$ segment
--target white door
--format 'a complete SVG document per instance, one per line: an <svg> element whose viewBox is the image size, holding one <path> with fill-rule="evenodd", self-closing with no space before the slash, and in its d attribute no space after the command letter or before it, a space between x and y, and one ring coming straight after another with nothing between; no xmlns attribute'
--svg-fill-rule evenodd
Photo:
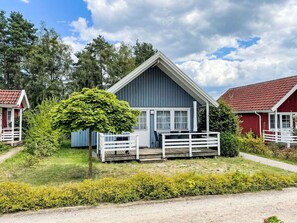
<svg viewBox="0 0 297 223"><path fill-rule="evenodd" d="M289 114L281 114L280 116L281 132L281 141L285 142L290 141L291 135L292 135L292 131L291 131L293 126L292 125L292 116Z"/></svg>
<svg viewBox="0 0 297 223"><path fill-rule="evenodd" d="M143 110L139 111L141 112L140 116L138 118L138 123L135 127L135 129L134 133L139 135L139 146L142 147L149 147L150 145L150 134L149 117L149 110Z"/></svg>

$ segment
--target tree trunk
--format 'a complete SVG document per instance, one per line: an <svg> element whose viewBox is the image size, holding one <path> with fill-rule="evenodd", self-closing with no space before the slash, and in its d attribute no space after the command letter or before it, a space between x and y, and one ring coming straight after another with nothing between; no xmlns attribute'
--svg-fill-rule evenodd
<svg viewBox="0 0 297 223"><path fill-rule="evenodd" d="M88 175L90 179L92 176L92 130L93 129L89 128L89 170Z"/></svg>

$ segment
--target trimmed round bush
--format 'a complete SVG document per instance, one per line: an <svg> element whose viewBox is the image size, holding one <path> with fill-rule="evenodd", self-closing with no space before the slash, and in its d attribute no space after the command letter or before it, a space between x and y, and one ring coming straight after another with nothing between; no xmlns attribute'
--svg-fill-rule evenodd
<svg viewBox="0 0 297 223"><path fill-rule="evenodd" d="M239 155L239 140L237 136L231 133L222 133L221 136L220 140L221 150L221 156L230 157L234 157Z"/></svg>

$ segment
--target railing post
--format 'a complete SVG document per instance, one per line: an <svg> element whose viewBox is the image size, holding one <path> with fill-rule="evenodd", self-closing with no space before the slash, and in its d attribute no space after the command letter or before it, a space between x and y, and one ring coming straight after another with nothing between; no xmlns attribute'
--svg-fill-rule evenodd
<svg viewBox="0 0 297 223"><path fill-rule="evenodd" d="M136 160L139 160L139 135L136 135Z"/></svg>
<svg viewBox="0 0 297 223"><path fill-rule="evenodd" d="M105 138L103 137L105 137L101 132L100 136L101 135L100 139L101 143L101 149L100 147L101 157L101 161L104 162L105 162Z"/></svg>
<svg viewBox="0 0 297 223"><path fill-rule="evenodd" d="M162 134L162 158L165 159L165 136L166 135Z"/></svg>
<svg viewBox="0 0 297 223"><path fill-rule="evenodd" d="M11 119L12 123L11 126L12 124L11 137L11 146L15 145L14 144L14 129L15 131L14 127L15 128L14 124L15 126L14 113L15 113L14 108L12 108L11 113Z"/></svg>
<svg viewBox="0 0 297 223"><path fill-rule="evenodd" d="M220 149L220 132L218 132L217 135L217 140L218 146L217 144L218 148L218 155L219 157L221 152Z"/></svg>
<svg viewBox="0 0 297 223"><path fill-rule="evenodd" d="M96 150L97 156L98 158L99 148L99 143L100 139L99 138L100 136L98 132L97 133L97 141Z"/></svg>
<svg viewBox="0 0 297 223"><path fill-rule="evenodd" d="M189 135L189 157L192 157L192 136L190 132Z"/></svg>

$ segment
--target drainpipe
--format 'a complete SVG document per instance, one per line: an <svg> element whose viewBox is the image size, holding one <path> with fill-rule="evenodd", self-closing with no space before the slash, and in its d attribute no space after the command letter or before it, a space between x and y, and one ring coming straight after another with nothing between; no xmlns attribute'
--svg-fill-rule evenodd
<svg viewBox="0 0 297 223"><path fill-rule="evenodd" d="M262 124L261 115L259 114L255 111L255 113L259 118L259 126L260 132L259 130L260 134L260 138L262 135Z"/></svg>

